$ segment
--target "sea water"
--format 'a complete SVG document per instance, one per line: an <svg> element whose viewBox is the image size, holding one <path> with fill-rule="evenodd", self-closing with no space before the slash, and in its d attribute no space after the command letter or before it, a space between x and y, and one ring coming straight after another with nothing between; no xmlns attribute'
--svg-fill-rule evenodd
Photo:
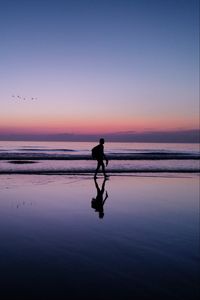
<svg viewBox="0 0 200 300"><path fill-rule="evenodd" d="M84 299L96 299L100 300L115 299L123 300L142 299L150 299L193 300L198 299L199 285L199 178L198 174L170 174L153 174L113 176L105 183L101 177L95 182L90 175L38 175L0 174L0 180L0 290L2 299L71 299L75 300ZM98 210L93 207L92 202L97 195L97 185L104 190L103 196L105 200L101 217Z"/></svg>
<svg viewBox="0 0 200 300"><path fill-rule="evenodd" d="M0 141L0 172L3 173L51 173L58 173L85 174L92 173L96 167L96 162L91 157L91 150L96 144L92 142L52 142ZM149 143L108 143L104 146L106 155L109 160L109 164L107 170L109 174L116 173L152 172L199 172L200 162L199 144Z"/></svg>
<svg viewBox="0 0 200 300"><path fill-rule="evenodd" d="M95 143L56 142L0 142L0 291L3 299L97 299L101 300L114 299L124 300L141 299L178 299L183 300L198 299L199 289L198 279L199 271L199 146L195 144L105 143L105 153L109 160L107 171L111 175L109 180L105 181L99 175L96 182L92 177L97 163L91 159L91 150ZM92 204L100 188L104 201L102 213Z"/></svg>

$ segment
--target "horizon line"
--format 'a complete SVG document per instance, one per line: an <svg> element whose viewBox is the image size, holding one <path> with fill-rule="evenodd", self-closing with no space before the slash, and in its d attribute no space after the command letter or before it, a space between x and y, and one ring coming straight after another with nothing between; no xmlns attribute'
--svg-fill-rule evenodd
<svg viewBox="0 0 200 300"><path fill-rule="evenodd" d="M102 137L106 139L111 142L158 142L181 143L200 143L200 129L189 129L187 130L169 130L151 131L153 130L139 132L135 131L114 132L110 133L48 133L23 133L18 133L0 134L0 140L3 141L69 141L86 142L95 141Z"/></svg>

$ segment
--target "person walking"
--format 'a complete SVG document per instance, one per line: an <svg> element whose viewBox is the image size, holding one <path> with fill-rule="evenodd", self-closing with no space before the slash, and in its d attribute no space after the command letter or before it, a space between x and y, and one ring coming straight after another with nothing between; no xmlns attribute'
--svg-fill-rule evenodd
<svg viewBox="0 0 200 300"><path fill-rule="evenodd" d="M97 178L97 174L100 168L102 168L102 171L104 175L105 180L106 179L109 177L106 174L104 160L106 160L106 167L108 164L108 160L105 154L104 153L104 144L105 142L103 138L100 138L99 143L99 144L92 149L92 157L97 160L97 165L94 176L95 180Z"/></svg>

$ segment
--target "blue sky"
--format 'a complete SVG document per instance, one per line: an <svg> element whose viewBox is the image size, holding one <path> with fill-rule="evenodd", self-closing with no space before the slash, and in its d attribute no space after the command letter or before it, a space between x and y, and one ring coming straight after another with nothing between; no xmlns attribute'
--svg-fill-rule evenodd
<svg viewBox="0 0 200 300"><path fill-rule="evenodd" d="M197 128L199 115L198 106L198 77L199 70L198 43L199 27L198 0L171 0L149 1L145 0L119 1L36 1L0 1L0 87L0 101L1 105L0 118L0 132L26 131L30 132L71 132L110 131L173 129L181 128L186 129ZM34 103L27 101L19 103L11 98L13 94L28 98L37 97L38 101Z"/></svg>

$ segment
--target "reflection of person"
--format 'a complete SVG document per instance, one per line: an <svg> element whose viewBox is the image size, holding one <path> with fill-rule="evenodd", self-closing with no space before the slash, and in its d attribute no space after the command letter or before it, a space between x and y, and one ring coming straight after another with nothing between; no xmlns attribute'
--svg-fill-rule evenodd
<svg viewBox="0 0 200 300"><path fill-rule="evenodd" d="M96 198L92 198L91 205L92 208L96 210L95 211L99 213L99 218L103 218L104 216L104 207L103 207L107 198L108 198L108 195L107 190L105 196L103 199L105 189L105 185L106 179L103 181L101 189L100 189L98 184L96 178L94 178L95 185L97 190L97 194Z"/></svg>
<svg viewBox="0 0 200 300"><path fill-rule="evenodd" d="M94 177L95 179L97 176L97 174L100 168L101 167L102 167L102 171L104 175L105 179L107 177L105 172L105 168L104 159L106 160L106 167L108 164L108 160L104 153L104 140L102 137L99 141L99 145L98 145L92 149L94 149L93 157L94 155L94 157L97 161L97 166Z"/></svg>

